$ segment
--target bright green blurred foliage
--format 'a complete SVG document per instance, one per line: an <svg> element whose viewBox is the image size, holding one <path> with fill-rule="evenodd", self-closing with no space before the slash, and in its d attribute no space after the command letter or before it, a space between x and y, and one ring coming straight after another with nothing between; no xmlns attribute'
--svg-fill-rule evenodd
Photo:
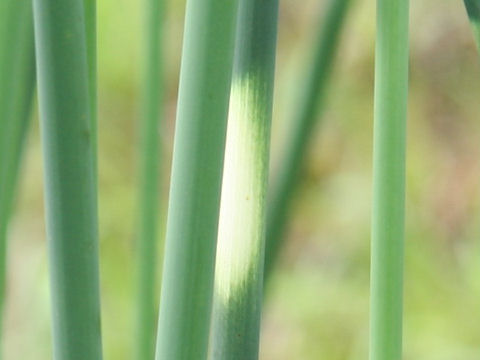
<svg viewBox="0 0 480 360"><path fill-rule="evenodd" d="M480 102L480 70L473 37L463 3L455 0L426 0L411 2L410 101L408 127L407 168L404 360L477 360L480 356L480 306ZM356 0L348 18L331 84L324 121L315 134L289 227L288 242L267 294L263 323L260 358L264 360L360 360L368 357L369 270L371 191L375 1ZM138 124L141 2L103 0L98 2L99 148L99 187L102 307L105 360L132 359L134 228L136 205ZM47 359L52 358L42 188L42 162L37 124L29 140L16 215L11 226L5 341L6 359ZM272 177L280 160L277 155L285 142L295 95L300 87L319 13L327 1L303 0L284 0L281 4L273 132ZM163 191L165 202L168 187L184 12L184 1L171 0L168 6L166 75L168 84L164 140Z"/></svg>

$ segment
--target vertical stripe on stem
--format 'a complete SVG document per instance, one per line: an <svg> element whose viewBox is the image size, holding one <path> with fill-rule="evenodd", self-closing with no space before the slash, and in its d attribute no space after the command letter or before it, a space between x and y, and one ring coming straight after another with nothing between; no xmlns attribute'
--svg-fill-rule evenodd
<svg viewBox="0 0 480 360"><path fill-rule="evenodd" d="M230 102L220 214L215 280L214 305L213 309L210 358L217 360L258 360L260 322L263 288L263 268L264 264L266 195L268 177L269 157L276 44L277 34L278 0L247 0L240 2L236 44L235 63Z"/></svg>

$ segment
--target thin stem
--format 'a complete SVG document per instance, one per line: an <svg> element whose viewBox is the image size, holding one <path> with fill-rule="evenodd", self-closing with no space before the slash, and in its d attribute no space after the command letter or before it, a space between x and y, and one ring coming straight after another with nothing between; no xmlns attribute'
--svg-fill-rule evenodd
<svg viewBox="0 0 480 360"><path fill-rule="evenodd" d="M3 311L5 299L6 273L6 255L9 220L11 216L18 180L19 166L24 147L31 116L32 101L35 84L35 68L33 34L33 24L31 4L29 0L9 0L2 3L0 24L1 28L0 33L0 112L2 129L0 133L0 328L3 324Z"/></svg>
<svg viewBox="0 0 480 360"><path fill-rule="evenodd" d="M230 101L229 119L228 123L217 251L211 347L210 358L217 360L258 360L259 338L263 285L263 274L265 239L266 197L268 173L276 44L277 34L278 0L245 0L240 3L236 43L235 64Z"/></svg>
<svg viewBox="0 0 480 360"><path fill-rule="evenodd" d="M155 285L156 261L157 257L158 211L160 152L159 120L161 116L163 94L162 59L162 33L164 14L164 0L144 0L145 16L144 39L145 37L142 89L141 139L140 166L139 233L137 248L137 293L136 316L135 349L136 359L153 359L155 350L155 328L156 320Z"/></svg>
<svg viewBox="0 0 480 360"><path fill-rule="evenodd" d="M306 84L298 100L298 109L292 123L294 127L290 134L289 141L282 159L282 164L269 192L269 203L267 213L266 247L265 254L265 283L267 283L285 240L285 233L293 197L301 175L302 165L313 133L322 112L327 94L327 89L342 29L351 0L330 0L314 49L312 62L306 74Z"/></svg>
<svg viewBox="0 0 480 360"><path fill-rule="evenodd" d="M89 84L83 0L34 0L34 12L41 127L45 162L45 188L47 229L49 252L51 284L54 358L58 360L100 360L102 356L101 343L98 256L97 206L90 101L88 89Z"/></svg>
<svg viewBox="0 0 480 360"><path fill-rule="evenodd" d="M156 359L205 360L207 353L213 292L215 258L223 163L234 48L237 0L188 0L187 4L175 140L168 215L165 254L157 342Z"/></svg>
<svg viewBox="0 0 480 360"><path fill-rule="evenodd" d="M377 0L377 31L375 73L375 109L373 163L373 196L371 274L370 360L400 360L402 356L402 317L403 295L404 227L405 167L405 149L408 85L408 64L409 44L408 40L409 10L408 0Z"/></svg>

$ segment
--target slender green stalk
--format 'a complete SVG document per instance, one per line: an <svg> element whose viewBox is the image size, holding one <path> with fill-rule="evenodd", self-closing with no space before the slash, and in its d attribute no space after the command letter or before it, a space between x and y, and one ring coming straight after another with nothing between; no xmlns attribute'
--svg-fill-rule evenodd
<svg viewBox="0 0 480 360"><path fill-rule="evenodd" d="M90 114L92 141L94 160L94 165L95 173L97 173L97 145L98 141L97 120L97 57L96 22L96 0L83 0L84 6L86 34L86 45L88 68L88 88L89 94ZM97 175L95 175L95 180L97 183Z"/></svg>
<svg viewBox="0 0 480 360"><path fill-rule="evenodd" d="M474 34L477 47L477 48L480 52L480 0L464 0L467 12Z"/></svg>
<svg viewBox="0 0 480 360"><path fill-rule="evenodd" d="M158 226L157 228L158 211L160 146L159 125L159 120L161 116L162 92L162 58L161 54L164 5L164 0L144 0L145 14L144 43L144 53L141 126L140 179L140 186L139 237L137 245L137 302L136 306L135 359L153 359L155 350L155 326L156 322L155 283Z"/></svg>
<svg viewBox="0 0 480 360"><path fill-rule="evenodd" d="M0 10L0 64L0 115L1 119L0 144L0 328L3 323L3 310L5 298L6 268L6 258L8 223L11 215L18 179L19 166L31 117L31 111L35 80L33 29L31 2L27 0L9 0L3 1Z"/></svg>
<svg viewBox="0 0 480 360"><path fill-rule="evenodd" d="M293 122L294 127L289 138L279 171L271 187L267 212L266 248L265 253L265 282L267 283L285 238L285 231L288 221L292 199L301 175L303 160L316 125L324 108L324 104L326 99L328 82L331 75L333 64L346 14L351 0L330 0L322 25L317 37L311 65L307 73L305 86L298 100L298 108Z"/></svg>
<svg viewBox="0 0 480 360"><path fill-rule="evenodd" d="M210 358L217 360L258 360L260 322L263 288L263 275L265 240L266 196L269 163L270 131L271 126L278 10L278 0L247 0L240 2L236 44L235 63L230 102L220 214L216 264L214 300L211 341Z"/></svg>
<svg viewBox="0 0 480 360"><path fill-rule="evenodd" d="M402 356L402 317L403 299L404 223L406 116L407 118L409 34L409 0L377 0L377 29L375 79L375 105L373 167L373 202L372 225L370 347L370 360L400 360Z"/></svg>
<svg viewBox="0 0 480 360"><path fill-rule="evenodd" d="M213 292L215 258L223 163L234 48L237 0L188 0L187 4L177 119L167 229L156 355L156 360L205 360L207 353Z"/></svg>
<svg viewBox="0 0 480 360"><path fill-rule="evenodd" d="M51 283L54 360L98 360L102 358L101 341L98 260L97 204L89 95L89 86L83 0L34 0L34 13L40 112L45 166L46 211Z"/></svg>
<svg viewBox="0 0 480 360"><path fill-rule="evenodd" d="M235 39L235 29L238 0L188 0L187 4L177 117L167 230L156 354L157 360L171 359L194 360L205 360L207 355L213 288L223 162Z"/></svg>

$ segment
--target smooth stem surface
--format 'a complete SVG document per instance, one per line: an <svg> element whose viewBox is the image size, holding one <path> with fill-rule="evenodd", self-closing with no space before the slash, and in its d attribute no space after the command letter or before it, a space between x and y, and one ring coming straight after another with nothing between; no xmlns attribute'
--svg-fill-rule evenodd
<svg viewBox="0 0 480 360"><path fill-rule="evenodd" d="M95 173L97 173L97 149L98 145L97 112L97 58L96 19L96 0L83 0L85 17L85 27L86 31L85 33L88 69L88 90L89 94L90 116L91 126L92 142L94 158L94 165Z"/></svg>
<svg viewBox="0 0 480 360"><path fill-rule="evenodd" d="M160 148L159 122L161 114L163 94L162 89L163 80L162 73L162 48L164 0L144 0L144 57L142 87L142 107L141 122L139 210L138 226L139 234L137 245L137 290L135 342L135 359L153 359L155 351L155 326L156 322L155 283L156 266L158 254L157 250L159 185Z"/></svg>
<svg viewBox="0 0 480 360"><path fill-rule="evenodd" d="M206 360L212 303L217 232L225 142L234 48L237 0L188 0L187 4L173 161L167 225L166 241L156 354L156 360Z"/></svg>
<svg viewBox="0 0 480 360"><path fill-rule="evenodd" d="M402 317L403 295L404 225L405 170L405 148L408 86L409 22L409 7L408 0L377 0L377 30L375 74L374 145L373 154L373 202L372 225L371 272L370 360L402 360Z"/></svg>
<svg viewBox="0 0 480 360"><path fill-rule="evenodd" d="M473 30L477 48L480 52L480 0L464 0L464 1L469 19Z"/></svg>
<svg viewBox="0 0 480 360"><path fill-rule="evenodd" d="M216 265L213 317L211 340L210 358L216 360L258 360L261 311L263 287L263 269L264 263L266 195L268 175L276 44L277 34L278 0L245 0L240 3L236 42L235 65L231 92L221 203Z"/></svg>
<svg viewBox="0 0 480 360"><path fill-rule="evenodd" d="M54 360L98 360L102 358L101 344L98 260L97 207L89 99L89 86L83 0L34 0L34 10L40 113L45 169L46 212L51 284Z"/></svg>
<svg viewBox="0 0 480 360"><path fill-rule="evenodd" d="M345 20L347 11L351 0L330 0L326 13L323 17L323 23L316 39L312 62L306 75L306 84L298 100L298 109L293 119L293 129L290 134L278 173L272 182L268 203L265 258L265 283L267 283L285 240L285 233L288 222L292 200L301 175L302 166L312 135L322 112L327 94L327 88L339 42L342 28Z"/></svg>
<svg viewBox="0 0 480 360"><path fill-rule="evenodd" d="M0 134L0 327L3 327L3 311L5 299L8 226L12 211L18 180L19 166L31 117L31 111L35 80L35 70L32 11L30 0L8 0L3 2L0 11L0 122L1 129Z"/></svg>

